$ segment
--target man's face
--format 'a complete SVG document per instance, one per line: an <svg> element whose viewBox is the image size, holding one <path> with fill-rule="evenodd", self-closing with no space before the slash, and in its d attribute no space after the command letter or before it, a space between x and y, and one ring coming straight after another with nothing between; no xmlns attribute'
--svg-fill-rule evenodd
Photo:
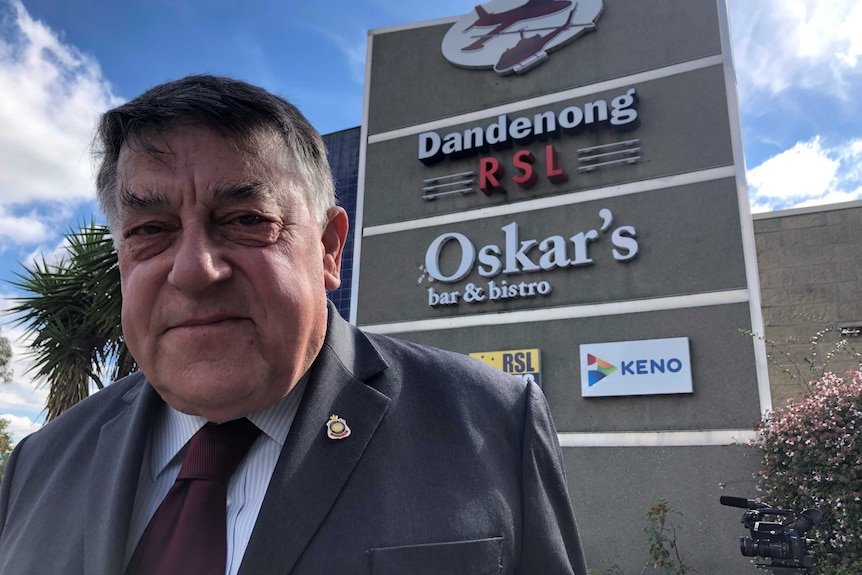
<svg viewBox="0 0 862 575"><path fill-rule="evenodd" d="M304 193L285 167L283 145L270 133L261 134L246 146L206 128L191 126L146 138L160 153L143 151L143 146L123 146L119 159L117 200L120 214L118 251L123 293L122 323L126 343L145 375L164 399L176 409L221 423L266 408L280 400L306 371L319 350L325 334L327 315L325 290L338 288L341 252L347 229L346 214L339 208L330 208L327 226L321 227L310 209Z"/></svg>

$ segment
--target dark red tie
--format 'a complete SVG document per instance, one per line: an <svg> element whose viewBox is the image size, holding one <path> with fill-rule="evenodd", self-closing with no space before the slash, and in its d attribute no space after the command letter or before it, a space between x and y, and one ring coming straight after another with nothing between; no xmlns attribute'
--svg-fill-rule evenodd
<svg viewBox="0 0 862 575"><path fill-rule="evenodd" d="M260 432L254 424L244 418L219 425L208 423L191 438L178 478L156 511L140 540L126 571L126 575L224 575L227 555L226 530L226 506L227 484L231 476Z"/></svg>

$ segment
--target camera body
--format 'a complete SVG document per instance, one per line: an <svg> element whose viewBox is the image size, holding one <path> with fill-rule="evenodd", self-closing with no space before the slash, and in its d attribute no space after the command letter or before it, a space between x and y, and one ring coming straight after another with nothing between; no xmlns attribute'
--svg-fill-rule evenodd
<svg viewBox="0 0 862 575"><path fill-rule="evenodd" d="M741 521L750 533L750 537L740 537L740 551L744 557L759 557L770 561L755 563L757 568L772 570L775 575L808 575L815 564L815 559L809 548L813 541L803 537L806 532L821 522L823 513L816 509L806 509L797 518L794 512L790 510L772 508L756 501L739 498L722 496L721 504L746 509ZM766 517L778 520L765 521Z"/></svg>
<svg viewBox="0 0 862 575"><path fill-rule="evenodd" d="M772 560L770 564L762 564L765 568L782 567L801 569L803 573L814 566L814 557L809 552L809 540L804 538L792 528L786 526L782 523L759 520L760 515L768 515L772 512L785 510L768 509L763 511L750 511L745 514L742 521L750 531L751 537L740 537L740 549L743 556L768 558Z"/></svg>

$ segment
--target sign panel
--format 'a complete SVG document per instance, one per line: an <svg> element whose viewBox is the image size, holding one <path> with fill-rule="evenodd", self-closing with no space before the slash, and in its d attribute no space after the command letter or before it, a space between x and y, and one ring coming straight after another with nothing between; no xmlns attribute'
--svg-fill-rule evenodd
<svg viewBox="0 0 862 575"><path fill-rule="evenodd" d="M580 344L581 386L583 397L624 396L687 393L693 393L691 366L688 337L589 344Z"/></svg>
<svg viewBox="0 0 862 575"><path fill-rule="evenodd" d="M469 353L470 357L476 358L493 367L526 380L532 381L541 386L540 348L481 352Z"/></svg>

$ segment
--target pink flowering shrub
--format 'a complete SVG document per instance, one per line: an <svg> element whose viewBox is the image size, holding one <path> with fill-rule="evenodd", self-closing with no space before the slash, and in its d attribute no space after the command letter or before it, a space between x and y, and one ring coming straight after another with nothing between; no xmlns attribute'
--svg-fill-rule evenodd
<svg viewBox="0 0 862 575"><path fill-rule="evenodd" d="M862 372L854 371L843 377L828 373L812 383L811 396L799 401L790 400L786 406L778 408L766 416L759 426L761 437L757 444L763 454L763 468L760 474L760 487L765 493L764 499L775 507L787 508L799 512L804 508L819 507L824 517L820 526L808 532L806 536L822 542L813 546L818 562L817 572L839 575L859 575L862 571L862 436Z"/></svg>

